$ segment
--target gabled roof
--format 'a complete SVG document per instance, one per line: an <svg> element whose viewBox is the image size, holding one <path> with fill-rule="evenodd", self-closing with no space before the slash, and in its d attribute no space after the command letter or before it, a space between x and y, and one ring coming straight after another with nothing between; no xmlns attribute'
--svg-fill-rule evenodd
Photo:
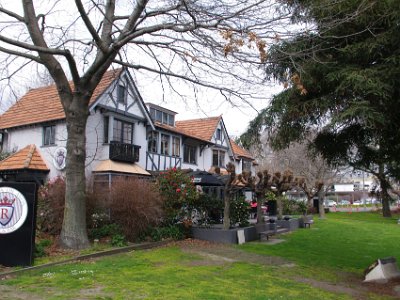
<svg viewBox="0 0 400 300"><path fill-rule="evenodd" d="M159 123L161 122L156 121L155 124L156 127L161 128L170 132L182 135L188 137L194 138L194 139L202 141L202 142L211 143L210 140L204 139L194 135L190 132L185 131L184 129L172 126L165 124Z"/></svg>
<svg viewBox="0 0 400 300"><path fill-rule="evenodd" d="M49 172L50 171L40 154L40 153L34 144L27 146L19 151L8 157L0 162L0 171L32 170L38 171Z"/></svg>
<svg viewBox="0 0 400 300"><path fill-rule="evenodd" d="M240 158L241 157L249 159L254 160L253 156L245 149L241 147L237 144L231 139L230 140L231 146L235 156L236 157Z"/></svg>
<svg viewBox="0 0 400 300"><path fill-rule="evenodd" d="M0 117L0 129L4 129L21 126L65 119L65 114L58 94L56 84L44 87L30 90L1 116ZM120 74L123 69L119 67L119 69L107 71L93 93L90 102L91 105L103 92ZM70 83L71 87L73 87L72 81Z"/></svg>
<svg viewBox="0 0 400 300"><path fill-rule="evenodd" d="M185 132L191 136L196 137L202 140L211 141L213 135L222 117L218 115L218 117L203 118L199 119L195 119L180 121L176 121L175 124L176 128Z"/></svg>

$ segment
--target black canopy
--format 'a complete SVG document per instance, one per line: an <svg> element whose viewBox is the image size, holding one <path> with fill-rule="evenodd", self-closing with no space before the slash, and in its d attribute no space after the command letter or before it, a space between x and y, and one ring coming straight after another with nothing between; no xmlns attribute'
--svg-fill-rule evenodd
<svg viewBox="0 0 400 300"><path fill-rule="evenodd" d="M188 174L188 175L193 177L193 180L194 184L202 186L223 186L224 184L219 178L219 176L213 174L205 171L193 171Z"/></svg>

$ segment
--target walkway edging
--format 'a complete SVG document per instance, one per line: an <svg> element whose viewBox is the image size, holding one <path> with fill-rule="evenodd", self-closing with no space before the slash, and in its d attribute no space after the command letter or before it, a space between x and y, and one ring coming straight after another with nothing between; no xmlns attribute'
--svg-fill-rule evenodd
<svg viewBox="0 0 400 300"><path fill-rule="evenodd" d="M157 242L152 242L132 245L128 246L99 252L95 253L77 256L72 258L61 261L44 264L36 266L27 267L22 269L14 270L9 272L5 272L0 274L0 280L3 280L10 276L18 275L27 272L49 267L56 266L73 262L82 261L95 258L114 255L124 253L130 252L136 250L141 250L150 249L165 245L171 242L173 240L170 239Z"/></svg>

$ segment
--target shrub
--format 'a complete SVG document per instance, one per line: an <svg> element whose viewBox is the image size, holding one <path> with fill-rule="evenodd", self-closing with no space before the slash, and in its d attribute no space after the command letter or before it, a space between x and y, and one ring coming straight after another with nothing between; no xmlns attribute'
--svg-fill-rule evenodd
<svg viewBox="0 0 400 300"><path fill-rule="evenodd" d="M100 239L106 237L111 237L115 235L119 235L122 234L122 228L117 224L107 224L97 228L93 228L89 230L89 237L92 239Z"/></svg>
<svg viewBox="0 0 400 300"><path fill-rule="evenodd" d="M197 212L196 219L193 219L193 213L192 216L192 221L199 225L206 225L216 223L220 223L222 215L223 215L224 203L222 200L203 193L198 196L195 200L192 205L193 209Z"/></svg>
<svg viewBox="0 0 400 300"><path fill-rule="evenodd" d="M231 202L230 209L230 215L231 225L235 225L237 222L239 225L239 227L245 227L249 225L250 207L249 203L246 202L244 197L238 197Z"/></svg>
<svg viewBox="0 0 400 300"><path fill-rule="evenodd" d="M193 207L193 204L198 195L195 186L192 181L192 178L178 169L172 168L165 172L161 173L158 179L158 187L163 200L163 204L165 215L165 224L172 224L183 221L190 218L190 214Z"/></svg>
<svg viewBox="0 0 400 300"><path fill-rule="evenodd" d="M116 234L111 237L111 245L117 247L122 247L127 245L127 242L124 235L120 234Z"/></svg>
<svg viewBox="0 0 400 300"><path fill-rule="evenodd" d="M162 209L162 200L154 184L147 180L132 177L127 179L123 178L114 181L110 196L111 201L109 205L110 211L111 222L115 222L121 226L122 232L129 240L134 240L149 227L158 225L162 219L163 212Z"/></svg>
<svg viewBox="0 0 400 300"><path fill-rule="evenodd" d="M153 241L159 241L164 239L171 238L175 240L180 240L185 238L186 236L185 227L181 224L176 224L167 226L164 227L152 228L149 233L149 234Z"/></svg>
<svg viewBox="0 0 400 300"><path fill-rule="evenodd" d="M44 185L39 188L38 195L38 206L37 223L37 227L39 231L53 235L59 235L61 231L64 213L65 193L65 181L62 177L58 177Z"/></svg>
<svg viewBox="0 0 400 300"><path fill-rule="evenodd" d="M282 197L283 213L285 215L301 214L305 214L307 210L307 203L304 201L299 201L291 199L287 199L286 197Z"/></svg>
<svg viewBox="0 0 400 300"><path fill-rule="evenodd" d="M45 239L40 241L36 243L35 242L35 246L34 257L37 258L47 256L47 254L45 250L45 248L51 245L51 241L47 239Z"/></svg>

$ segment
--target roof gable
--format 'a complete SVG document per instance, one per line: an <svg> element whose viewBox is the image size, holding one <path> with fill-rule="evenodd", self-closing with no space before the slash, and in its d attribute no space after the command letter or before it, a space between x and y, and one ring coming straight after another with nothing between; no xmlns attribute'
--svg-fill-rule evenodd
<svg viewBox="0 0 400 300"><path fill-rule="evenodd" d="M41 155L36 146L32 144L27 146L19 151L8 157L0 162L0 171L11 170L34 170L43 171L47 172L50 171L43 159Z"/></svg>
<svg viewBox="0 0 400 300"><path fill-rule="evenodd" d="M240 157L249 159L254 160L253 156L245 149L241 147L237 144L231 139L230 140L230 141L233 152L235 156L236 157L240 158Z"/></svg>
<svg viewBox="0 0 400 300"><path fill-rule="evenodd" d="M197 138L203 140L210 141L210 142L222 117L218 116L219 117L215 117L196 119L180 121L176 121L175 124L176 128L185 132L189 135Z"/></svg>
<svg viewBox="0 0 400 300"><path fill-rule="evenodd" d="M0 129L3 129L58 120L62 120L65 119L65 114L58 94L56 84L44 87L30 90L3 114L0 117ZM95 102L96 100L103 92L120 74L122 69L111 70L106 72L94 91L90 101L90 104ZM71 87L73 88L72 82L70 82Z"/></svg>
<svg viewBox="0 0 400 300"><path fill-rule="evenodd" d="M155 129L153 121L132 77L125 67L120 73L117 79L113 81L103 89L102 93L95 101L90 104L90 111L94 110L97 106L102 107L108 110L126 115L129 115L141 119L145 119L152 128L153 130ZM121 85L125 91L125 96L124 101L119 101L118 89Z"/></svg>

